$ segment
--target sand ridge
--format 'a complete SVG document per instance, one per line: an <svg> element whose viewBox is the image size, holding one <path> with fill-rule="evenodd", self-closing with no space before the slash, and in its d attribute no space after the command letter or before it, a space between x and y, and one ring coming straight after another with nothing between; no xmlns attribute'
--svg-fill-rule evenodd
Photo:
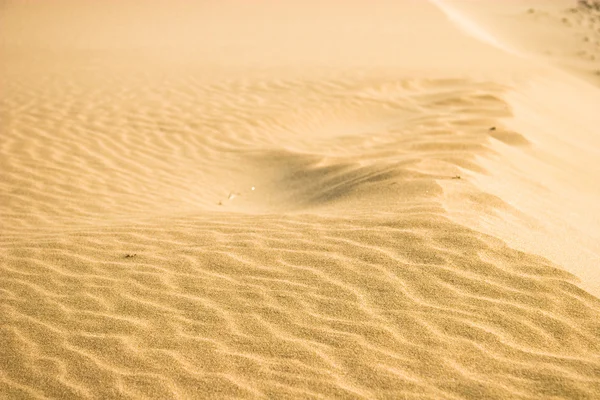
<svg viewBox="0 0 600 400"><path fill-rule="evenodd" d="M563 221L574 241L593 238L596 225L558 215L565 207L559 189L570 188L584 209L597 197L586 182L595 180L595 169L576 168L578 160L593 160L592 108L560 113L576 94L594 100L596 88L576 83L543 64L502 52L461 33L445 14L429 2L383 1L378 8L357 0L342 12L334 2L276 3L268 1L253 8L234 0L217 4L152 2L153 8L133 2L96 4L61 0L51 7L10 1L4 7L0 99L0 398L214 398L595 399L600 393L600 299L582 288L582 278L539 247L508 246L509 238L542 237ZM579 116L580 135L560 141L565 127L576 126L573 116ZM580 178L567 180L552 171L576 171ZM37 29L20 30L20 21L37 22ZM570 243L555 235L553 243Z"/></svg>
<svg viewBox="0 0 600 400"><path fill-rule="evenodd" d="M299 202L322 203L324 198L342 197L356 186L379 177L391 185L393 175L403 174L417 185L418 173L409 171L436 162L447 165L435 175L448 180L461 172L455 167L478 168L470 163L467 155L485 151L486 138L491 137L513 144L527 144L522 135L495 127L496 118L510 115L509 106L499 98L503 85L458 79L386 77L382 72L353 74L337 77L283 78L250 82L235 77L207 85L176 79L180 70L174 70L159 85L147 86L148 76L119 83L118 90L103 80L96 83L93 72L70 77L81 94L67 92L51 94L58 76L39 83L29 76L28 82L40 102L22 110L10 103L20 97L11 94L24 91L18 82L7 82L8 101L3 110L10 123L3 142L3 151L20 155L5 160L6 186L19 188L4 192L5 228L15 225L41 228L71 221L94 223L164 212L176 204L179 211L237 209L249 199L256 199L246 211L303 209ZM37 128L30 123L44 115L49 112L46 129ZM49 212L46 202L66 198L70 200ZM286 148L277 148L281 130L289 132ZM394 197L410 189L408 182L394 189ZM60 129L64 136L56 140L47 129ZM385 202L389 199L377 191L366 188ZM286 107L293 100L299 109ZM85 113L93 109L94 113L88 118ZM311 201L310 196L323 196Z"/></svg>

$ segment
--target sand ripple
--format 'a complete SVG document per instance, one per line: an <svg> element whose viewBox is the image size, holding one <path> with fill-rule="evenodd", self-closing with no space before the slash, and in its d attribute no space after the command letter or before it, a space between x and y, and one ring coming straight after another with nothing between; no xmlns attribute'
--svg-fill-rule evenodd
<svg viewBox="0 0 600 400"><path fill-rule="evenodd" d="M171 219L161 224L140 224L46 236L44 240L4 242L1 249L3 326L2 384L4 392L16 397L107 398L140 396L158 398L195 397L281 397L502 398L594 398L600 389L600 301L577 288L571 276L542 258L512 250L497 240L462 227L433 212L407 211L401 217L343 218L273 216Z"/></svg>
<svg viewBox="0 0 600 400"><path fill-rule="evenodd" d="M526 137L501 127L501 118L511 115L500 84L452 77L411 77L388 71L281 74L276 78L258 70L255 76L213 75L170 70L151 76L120 69L117 74L81 70L32 74L8 68L0 117L7 122L0 143L1 180L0 299L1 307L0 394L12 398L280 398L529 399L550 398L595 399L600 392L600 300L578 288L576 278L543 258L513 250L500 241L448 220L443 205L444 185L452 185L486 210L509 206L500 199L472 190L462 173L487 173L476 162L495 140L511 146L529 146Z"/></svg>

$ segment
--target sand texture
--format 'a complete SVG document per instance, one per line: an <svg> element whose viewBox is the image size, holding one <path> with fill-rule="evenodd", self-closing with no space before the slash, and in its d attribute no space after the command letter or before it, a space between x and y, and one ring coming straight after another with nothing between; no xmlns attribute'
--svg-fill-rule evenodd
<svg viewBox="0 0 600 400"><path fill-rule="evenodd" d="M318 2L173 1L121 2L8 0L0 5L0 399L288 399L600 399L600 136L600 84L594 77L600 21L595 6L563 1L485 3L462 0ZM566 51L584 33L587 56ZM567 39L553 47L560 57L543 53L559 31ZM568 33L559 15L579 20L576 32Z"/></svg>

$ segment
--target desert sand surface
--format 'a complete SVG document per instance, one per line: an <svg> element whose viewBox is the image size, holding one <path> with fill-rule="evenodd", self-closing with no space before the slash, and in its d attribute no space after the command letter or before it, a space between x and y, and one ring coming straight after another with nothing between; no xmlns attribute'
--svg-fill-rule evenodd
<svg viewBox="0 0 600 400"><path fill-rule="evenodd" d="M3 0L0 11L0 399L287 399L600 399L600 79L600 10L573 1L393 0L385 1L183 1Z"/></svg>

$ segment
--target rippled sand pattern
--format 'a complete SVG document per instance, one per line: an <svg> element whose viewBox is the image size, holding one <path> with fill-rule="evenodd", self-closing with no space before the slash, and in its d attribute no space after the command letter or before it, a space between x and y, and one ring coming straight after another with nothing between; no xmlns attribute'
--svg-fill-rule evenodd
<svg viewBox="0 0 600 400"><path fill-rule="evenodd" d="M47 1L0 0L0 399L445 399L600 399L600 300L581 288L576 277L545 258L515 250L494 236L466 227L472 218L508 215L534 225L540 222L513 201L524 193L482 192L478 178L495 176L492 166L502 153L517 155L541 153L543 135L510 125L510 118L532 101L531 92L514 90L554 79L549 71L540 82L534 79L543 67L506 54L461 32L433 2L385 0L378 2L297 1Z"/></svg>
<svg viewBox="0 0 600 400"><path fill-rule="evenodd" d="M323 398L487 399L596 398L600 392L600 301L577 287L574 277L540 257L510 249L500 241L449 221L441 204L444 192L440 184L467 185L460 171L486 172L477 165L475 156L486 154L491 139L515 146L529 146L526 138L497 124L510 113L501 85L460 79L410 78L379 72L339 73L272 79L265 73L249 78L182 79L178 72L158 77L127 75L122 81L109 83L93 73L23 77L6 82L0 112L6 128L1 140L2 164L0 279L2 311L0 363L0 393L9 398ZM470 197L488 208L509 206L481 192Z"/></svg>
<svg viewBox="0 0 600 400"><path fill-rule="evenodd" d="M447 167L452 165L479 170L470 160L475 153L482 151L489 136L514 144L527 143L521 135L500 130L489 131L497 118L509 115L508 107L498 96L498 85L460 80L420 79L387 76L382 72L358 75L281 78L276 80L221 77L205 83L200 78L209 72L199 70L198 81L180 78L183 72L178 69L162 76L141 76L120 71L121 81L106 80L114 74L70 72L41 75L20 72L3 83L6 94L0 112L6 128L1 143L1 153L11 155L2 159L2 208L6 228L30 229L122 219L177 211L221 210L218 206L234 194L247 194L243 201L263 196L243 211L275 211L312 208L376 182L403 185L400 195L415 191L434 193L437 187L431 173L424 177L417 172L431 164L438 178L451 178L458 170ZM241 209L237 202L226 202L230 212ZM260 190L248 194L252 185Z"/></svg>
<svg viewBox="0 0 600 400"><path fill-rule="evenodd" d="M34 241L15 240L2 242L2 284L3 322L2 391L10 396L76 398L270 397L405 398L594 398L600 389L599 331L600 301L577 288L570 275L541 258L514 251L497 241L448 221L438 209L421 210L406 206L400 216L357 219L277 216L168 219L161 224L138 224L40 237Z"/></svg>

